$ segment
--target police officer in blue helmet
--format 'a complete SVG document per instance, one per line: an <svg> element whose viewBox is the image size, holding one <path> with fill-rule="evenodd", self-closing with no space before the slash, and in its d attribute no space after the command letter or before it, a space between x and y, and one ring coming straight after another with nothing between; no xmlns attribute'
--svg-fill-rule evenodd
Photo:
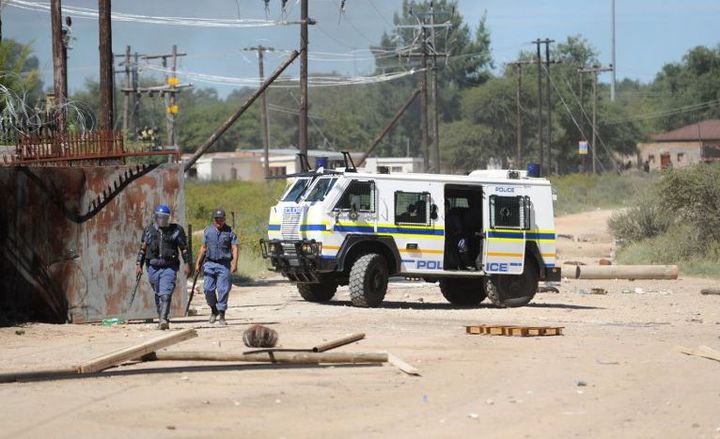
<svg viewBox="0 0 720 439"><path fill-rule="evenodd" d="M200 249L196 264L197 271L203 270L203 285L207 303L211 309L210 324L226 325L225 317L231 285L231 273L237 272L238 254L238 239L232 228L225 223L225 209L219 208L213 212L213 223L204 230L203 237L203 243Z"/></svg>
<svg viewBox="0 0 720 439"><path fill-rule="evenodd" d="M158 316L158 329L165 330L169 328L169 314L172 296L175 286L181 257L185 265L184 269L186 276L191 276L192 268L186 234L182 226L170 222L171 209L166 205L161 204L156 207L154 214L154 222L144 229L141 241L141 247L137 257L136 266L137 273L142 273L144 264L147 268L149 282L155 294L155 300Z"/></svg>

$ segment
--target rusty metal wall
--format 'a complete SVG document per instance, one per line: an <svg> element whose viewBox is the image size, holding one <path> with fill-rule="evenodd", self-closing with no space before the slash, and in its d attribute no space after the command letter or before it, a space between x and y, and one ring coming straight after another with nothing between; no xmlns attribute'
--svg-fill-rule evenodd
<svg viewBox="0 0 720 439"><path fill-rule="evenodd" d="M145 274L131 308L127 305L135 280L135 260L143 227L151 221L154 205L166 202L173 210L173 221L185 226L185 208L183 170L180 164L164 164L156 167L122 166L77 167L0 167L0 315L10 320L27 319L56 322L84 322L119 316L129 319L153 318L156 314L153 295ZM184 276L181 269L173 298L172 315L181 316L187 296Z"/></svg>

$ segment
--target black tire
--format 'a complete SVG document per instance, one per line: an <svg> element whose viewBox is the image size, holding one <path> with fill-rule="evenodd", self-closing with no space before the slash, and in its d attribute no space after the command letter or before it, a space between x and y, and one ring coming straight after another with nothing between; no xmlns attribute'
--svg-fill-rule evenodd
<svg viewBox="0 0 720 439"><path fill-rule="evenodd" d="M299 292L303 299L310 302L327 302L335 295L338 285L334 282L328 282L324 283L313 284L305 283L298 283L297 286Z"/></svg>
<svg viewBox="0 0 720 439"><path fill-rule="evenodd" d="M371 253L363 256L356 260L352 267L350 272L349 287L352 305L359 307L376 307L381 304L386 294L389 274L388 269L387 262L383 256L375 253Z"/></svg>
<svg viewBox="0 0 720 439"><path fill-rule="evenodd" d="M485 290L490 301L496 306L502 308L506 308L521 307L526 305L533 299L538 287L538 281L539 275L537 265L534 259L530 257L526 257L522 275L491 275L485 278Z"/></svg>
<svg viewBox="0 0 720 439"><path fill-rule="evenodd" d="M447 301L456 306L471 307L479 305L486 297L485 287L483 279L479 278L463 279L450 279L440 279L440 288L443 295Z"/></svg>

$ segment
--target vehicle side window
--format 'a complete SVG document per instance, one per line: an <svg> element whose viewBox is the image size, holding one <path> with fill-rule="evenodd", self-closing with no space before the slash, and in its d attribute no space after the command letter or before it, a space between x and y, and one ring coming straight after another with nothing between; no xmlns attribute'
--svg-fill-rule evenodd
<svg viewBox="0 0 720 439"><path fill-rule="evenodd" d="M353 209L353 204L359 212L375 212L375 182L353 180L349 185L336 205L334 209L349 210Z"/></svg>
<svg viewBox="0 0 720 439"><path fill-rule="evenodd" d="M490 216L492 228L509 228L526 230L530 228L530 199L526 196L516 196L512 197L491 195L489 200L490 202Z"/></svg>
<svg viewBox="0 0 720 439"><path fill-rule="evenodd" d="M420 193L395 191L395 224L418 224L429 225L428 207L430 194L426 192Z"/></svg>

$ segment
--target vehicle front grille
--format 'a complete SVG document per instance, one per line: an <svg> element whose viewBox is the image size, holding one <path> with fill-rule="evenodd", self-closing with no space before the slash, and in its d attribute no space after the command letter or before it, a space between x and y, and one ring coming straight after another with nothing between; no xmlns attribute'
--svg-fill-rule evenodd
<svg viewBox="0 0 720 439"><path fill-rule="evenodd" d="M282 220L281 229L282 238L286 240L299 240L300 238L299 232L300 220L301 216L300 213L285 213Z"/></svg>

